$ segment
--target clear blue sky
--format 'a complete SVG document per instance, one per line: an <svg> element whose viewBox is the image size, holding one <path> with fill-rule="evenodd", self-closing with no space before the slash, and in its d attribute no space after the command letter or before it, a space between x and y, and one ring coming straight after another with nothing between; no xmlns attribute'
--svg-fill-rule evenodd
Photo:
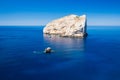
<svg viewBox="0 0 120 80"><path fill-rule="evenodd" d="M0 0L0 25L44 25L48 23L50 21L54 19L62 17L68 15L72 14L83 15L81 14L86 14L88 19L88 25L120 25L120 0Z"/></svg>

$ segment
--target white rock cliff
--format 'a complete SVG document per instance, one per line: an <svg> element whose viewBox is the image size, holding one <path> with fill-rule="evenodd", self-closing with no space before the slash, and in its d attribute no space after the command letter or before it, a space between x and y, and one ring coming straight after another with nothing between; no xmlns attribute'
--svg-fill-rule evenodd
<svg viewBox="0 0 120 80"><path fill-rule="evenodd" d="M87 24L86 26L87 22L86 15L79 16L75 15L68 15L70 16L66 16L62 18L55 20L47 24L45 28L43 29L43 33L48 34L55 34L66 37L86 37L87 33L86 34Z"/></svg>

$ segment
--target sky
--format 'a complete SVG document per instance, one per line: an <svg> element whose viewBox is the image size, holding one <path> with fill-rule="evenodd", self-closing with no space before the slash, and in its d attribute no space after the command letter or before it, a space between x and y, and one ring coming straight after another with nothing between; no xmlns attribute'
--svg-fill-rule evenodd
<svg viewBox="0 0 120 80"><path fill-rule="evenodd" d="M55 19L62 18L60 17L66 16L72 14L81 15L86 14L87 16L87 21L88 25L97 26L95 25L111 26L116 25L114 26L119 26L120 24L120 0L0 0L0 26L6 25L10 25L27 26L34 26L45 25L49 22Z"/></svg>

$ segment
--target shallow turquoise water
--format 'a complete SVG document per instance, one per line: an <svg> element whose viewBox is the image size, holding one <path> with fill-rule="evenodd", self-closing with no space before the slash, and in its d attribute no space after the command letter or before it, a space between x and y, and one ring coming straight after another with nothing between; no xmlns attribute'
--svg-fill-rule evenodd
<svg viewBox="0 0 120 80"><path fill-rule="evenodd" d="M120 50L120 27L116 27L112 26L113 27L106 26L108 27L101 26L97 26L91 27L93 26L88 26L88 37L84 39L74 38L64 38L56 36L52 36L51 38L47 35L43 35L42 31L43 27L15 27L11 26L5 27L7 26L1 26L0 29L0 80L120 80ZM51 54L45 54L44 55L43 50L49 46L53 48L55 52ZM35 50L38 53L34 53Z"/></svg>

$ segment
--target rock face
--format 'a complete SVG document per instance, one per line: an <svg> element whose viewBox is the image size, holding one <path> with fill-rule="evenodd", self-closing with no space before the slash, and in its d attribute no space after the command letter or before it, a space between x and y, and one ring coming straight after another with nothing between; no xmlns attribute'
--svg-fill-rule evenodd
<svg viewBox="0 0 120 80"><path fill-rule="evenodd" d="M43 33L48 34L55 34L65 37L86 37L87 33L86 34L87 24L86 26L87 22L86 15L79 16L75 15L68 15L70 16L66 16L62 18L55 20L47 24L45 28L43 29Z"/></svg>

